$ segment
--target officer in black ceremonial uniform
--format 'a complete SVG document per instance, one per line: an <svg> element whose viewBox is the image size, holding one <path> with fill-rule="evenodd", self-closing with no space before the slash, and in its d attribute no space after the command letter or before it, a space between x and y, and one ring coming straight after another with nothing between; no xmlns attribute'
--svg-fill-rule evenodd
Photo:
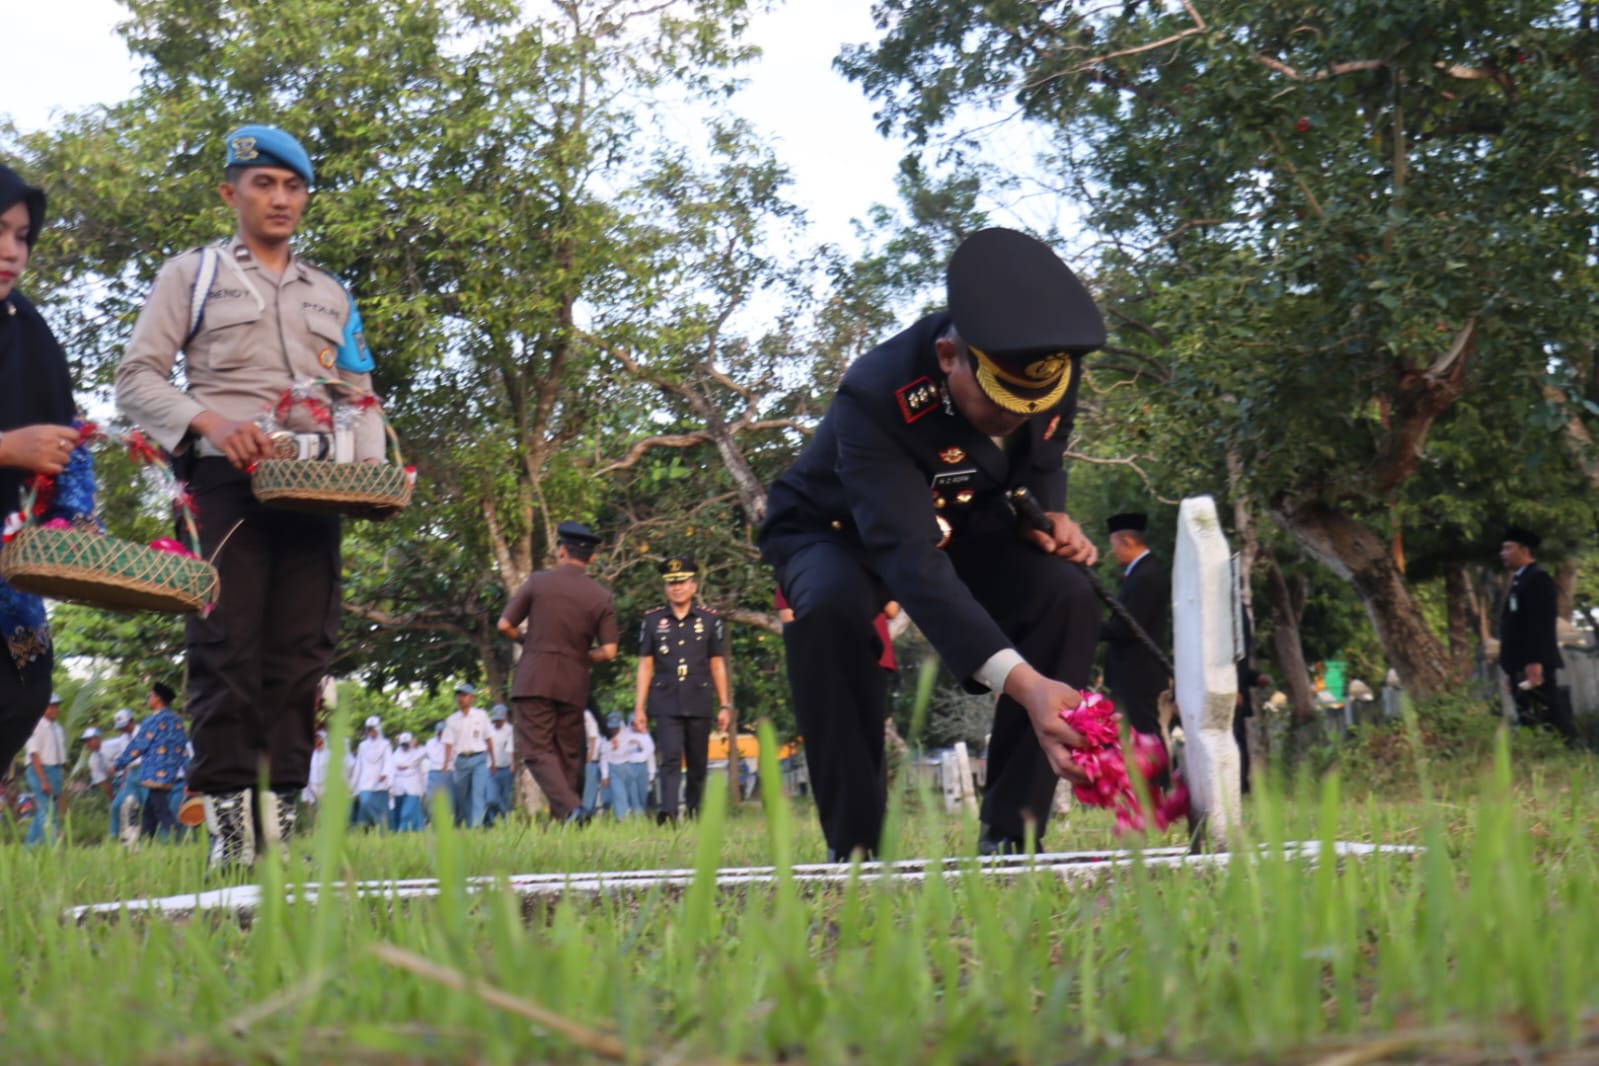
<svg viewBox="0 0 1599 1066"><path fill-rule="evenodd" d="M707 773L708 744L713 720L718 730L727 731L732 720L727 664L728 643L724 625L717 613L694 603L698 569L692 561L675 557L659 564L668 603L646 612L641 626L634 720L642 731L649 717L655 718L662 821L675 818L679 808L679 785L685 761L687 769L684 805L691 817L698 813Z"/></svg>
<svg viewBox="0 0 1599 1066"><path fill-rule="evenodd" d="M1145 734L1160 736L1159 697L1171 681L1158 657L1135 636L1129 624L1114 615L1105 621L1101 636L1107 646L1104 678L1119 712L1132 729ZM1150 637L1164 647L1170 614L1171 580L1169 571L1149 549L1146 537L1147 516L1138 512L1113 515L1107 522L1112 552L1124 568L1119 601Z"/></svg>
<svg viewBox="0 0 1599 1066"><path fill-rule="evenodd" d="M1083 742L1058 716L1081 700L1076 688L1087 682L1100 627L1100 604L1076 562L1093 565L1097 551L1065 513L1066 478L1062 462L1076 407L1084 356L1105 344L1105 324L1089 293L1047 246L1018 232L995 228L974 233L957 248L946 271L948 310L927 316L863 356L846 373L828 413L805 450L771 490L760 543L796 616L784 629L788 673L824 834L833 858L878 849L886 797L881 650L872 620L889 599L900 603L956 675L975 691L1003 692L995 711L982 813L985 851L1018 849L1031 823L1041 837L1058 776L1079 778L1068 749ZM1013 512L1007 494L1024 487L1050 516L1050 534L1025 527Z"/></svg>

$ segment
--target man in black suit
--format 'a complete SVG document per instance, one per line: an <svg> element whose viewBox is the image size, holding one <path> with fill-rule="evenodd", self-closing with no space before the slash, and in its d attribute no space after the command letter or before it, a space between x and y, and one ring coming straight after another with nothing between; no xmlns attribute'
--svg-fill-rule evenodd
<svg viewBox="0 0 1599 1066"><path fill-rule="evenodd" d="M1575 731L1567 695L1557 685L1557 670L1564 665L1556 637L1557 595L1554 579L1538 565L1534 556L1542 540L1537 534L1524 528L1512 527L1505 531L1499 554L1504 565L1514 573L1501 615L1500 665L1508 679L1520 722L1553 728L1570 744L1575 742Z"/></svg>
<svg viewBox="0 0 1599 1066"><path fill-rule="evenodd" d="M1148 517L1138 512L1113 515L1107 522L1111 552L1123 569L1119 601L1152 639L1166 646L1171 600L1170 572L1150 550L1146 538ZM1136 637L1127 622L1113 613L1102 628L1101 638L1107 645L1104 676L1115 704L1130 727L1138 732L1160 736L1159 697L1171 681L1159 658Z"/></svg>
<svg viewBox="0 0 1599 1066"><path fill-rule="evenodd" d="M1018 850L1030 825L1041 839L1058 777L1081 778L1067 750L1083 741L1058 715L1079 703L1098 637L1100 609L1085 575L1073 563L1093 564L1098 553L1066 513L1063 456L1075 413L1083 356L1105 344L1104 322L1087 291L1047 246L1013 230L987 229L968 237L953 254L946 275L949 310L929 315L860 358L845 375L832 406L800 458L772 487L760 544L796 617L784 629L789 679L824 834L834 859L878 849L886 798L883 716L885 678L873 619L890 599L899 603L970 690L998 692L982 812L984 852ZM1011 508L1009 493L1026 488L1049 516L1049 534L1024 526Z"/></svg>

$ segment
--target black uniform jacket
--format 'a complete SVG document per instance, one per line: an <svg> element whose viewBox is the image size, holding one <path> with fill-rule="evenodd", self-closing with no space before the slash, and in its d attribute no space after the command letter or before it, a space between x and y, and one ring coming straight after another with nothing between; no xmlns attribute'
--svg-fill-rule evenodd
<svg viewBox="0 0 1599 1066"><path fill-rule="evenodd" d="M1520 673L1532 662L1542 663L1550 678L1554 669L1564 665L1556 637L1557 591L1553 578L1535 562L1527 564L1513 580L1501 614L1501 639L1500 662L1503 669L1512 675Z"/></svg>
<svg viewBox="0 0 1599 1066"><path fill-rule="evenodd" d="M966 680L993 655L1013 645L959 577L950 557L938 547L944 536L936 518L948 521L954 550L987 538L996 550L1020 550L1016 521L1004 496L1011 487L1026 486L1047 511L1063 511L1067 484L1061 460L1072 428L1081 375L1081 357L1071 358L1071 383L1058 406L1038 412L1007 439L1005 450L969 424L952 404L946 409L934 342L951 322L946 312L926 317L861 357L846 373L833 404L800 458L772 487L760 542L769 561L779 568L802 547L828 539L854 552L914 620L955 675Z"/></svg>
<svg viewBox="0 0 1599 1066"><path fill-rule="evenodd" d="M1105 682L1114 691L1153 702L1168 685L1168 675L1158 658L1135 637L1126 622L1113 613L1101 628L1101 639L1106 643ZM1166 647L1171 598L1171 579L1168 569L1151 553L1143 555L1123 582L1119 600L1153 640Z"/></svg>
<svg viewBox="0 0 1599 1066"><path fill-rule="evenodd" d="M654 670L647 700L647 711L654 716L666 715L712 717L718 709L709 660L714 657L728 658L728 642L723 622L715 612L694 604L684 618L678 619L668 605L655 608L644 614L640 632L639 655L653 657Z"/></svg>

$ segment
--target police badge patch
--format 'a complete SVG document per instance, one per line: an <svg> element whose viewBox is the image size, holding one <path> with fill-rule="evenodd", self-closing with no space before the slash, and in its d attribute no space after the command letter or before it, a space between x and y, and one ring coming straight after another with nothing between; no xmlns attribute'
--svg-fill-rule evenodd
<svg viewBox="0 0 1599 1066"><path fill-rule="evenodd" d="M928 377L924 376L896 389L895 395L904 418L908 424L913 422L937 409L940 397L939 387Z"/></svg>
<svg viewBox="0 0 1599 1066"><path fill-rule="evenodd" d="M336 351L331 347L324 347L318 354L318 363L325 369L333 369L336 358Z"/></svg>

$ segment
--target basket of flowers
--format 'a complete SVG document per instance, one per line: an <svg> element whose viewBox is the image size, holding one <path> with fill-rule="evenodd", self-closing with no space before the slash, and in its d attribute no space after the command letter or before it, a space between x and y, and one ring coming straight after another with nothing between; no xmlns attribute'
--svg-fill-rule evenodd
<svg viewBox="0 0 1599 1066"><path fill-rule="evenodd" d="M184 513L193 543L190 547L165 537L145 545L109 534L93 515L93 474L87 444L98 435L86 424L79 424L83 435L60 476L36 475L25 492L22 509L6 519L0 556L0 574L18 591L49 598L123 611L151 611L180 614L207 611L216 601L219 578L215 567L198 556L198 539L191 513ZM134 446L159 459L158 454L140 439Z"/></svg>
<svg viewBox="0 0 1599 1066"><path fill-rule="evenodd" d="M293 413L303 410L315 424L330 431L335 439L353 435L356 422L369 409L382 416L376 396L338 379L319 379L298 384L285 392L277 405L264 417L263 426L278 446L277 457L256 463L251 471L252 489L257 499L271 506L300 511L380 520L394 517L410 503L415 477L415 469L405 466L397 437L384 420L384 428L392 463L342 461L338 458L299 458L293 434L284 429ZM322 388L331 388L337 395L331 404L315 395Z"/></svg>

